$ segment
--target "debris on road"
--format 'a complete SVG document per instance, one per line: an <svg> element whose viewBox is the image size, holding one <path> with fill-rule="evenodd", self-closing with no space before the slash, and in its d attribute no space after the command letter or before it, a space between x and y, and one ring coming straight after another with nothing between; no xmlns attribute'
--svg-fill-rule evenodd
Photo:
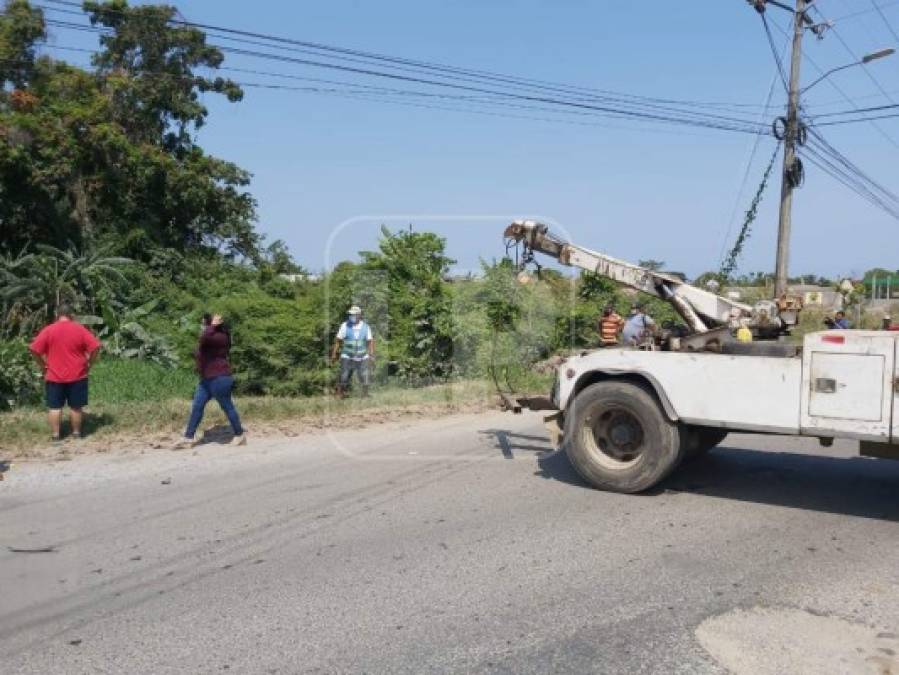
<svg viewBox="0 0 899 675"><path fill-rule="evenodd" d="M30 548L24 548L9 546L8 549L10 552L17 553L48 553L57 552L58 549L54 546L50 546Z"/></svg>

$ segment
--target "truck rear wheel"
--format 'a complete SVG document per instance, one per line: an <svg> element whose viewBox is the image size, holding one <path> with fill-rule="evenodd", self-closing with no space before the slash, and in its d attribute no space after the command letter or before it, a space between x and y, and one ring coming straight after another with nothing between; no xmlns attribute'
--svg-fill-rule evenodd
<svg viewBox="0 0 899 675"><path fill-rule="evenodd" d="M635 493L649 489L667 476L676 466L680 457L680 435L677 425L667 419L653 395L641 386L628 382L607 381L590 385L578 394L565 417L564 447L571 462L580 475L591 485L599 489L627 493Z"/></svg>

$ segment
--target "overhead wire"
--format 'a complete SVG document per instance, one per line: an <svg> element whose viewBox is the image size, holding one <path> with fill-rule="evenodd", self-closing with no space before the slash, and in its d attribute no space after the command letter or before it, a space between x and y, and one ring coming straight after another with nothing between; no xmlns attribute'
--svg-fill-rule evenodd
<svg viewBox="0 0 899 675"><path fill-rule="evenodd" d="M772 55L776 64L777 71L785 91L789 91L785 70L782 59L774 43L774 41L765 12L759 12L761 19Z"/></svg>
<svg viewBox="0 0 899 675"><path fill-rule="evenodd" d="M882 10L882 6L878 5L875 0L870 0L874 10L875 10L889 31L897 42L899 44L899 35L892 25L885 14ZM895 2L891 3L887 3L885 6L898 4Z"/></svg>
<svg viewBox="0 0 899 675"><path fill-rule="evenodd" d="M887 7L895 6L899 5L899 0L892 0L878 7L876 4L874 8L859 10L834 18L833 21L837 23L875 12L877 10Z"/></svg>
<svg viewBox="0 0 899 675"><path fill-rule="evenodd" d="M840 87L831 78L823 80L840 95L855 111L858 107L853 99ZM899 143L878 124L873 120L865 120L886 140L895 148L899 149ZM807 61L820 75L824 75L825 71L815 61L807 52L803 52L803 60ZM788 34L776 23L773 25L786 36ZM801 102L801 107L805 110L805 104Z"/></svg>
<svg viewBox="0 0 899 675"><path fill-rule="evenodd" d="M599 115L617 119L628 119L756 134L759 125L749 120L716 114L680 111L662 112L634 107L616 107L542 95L534 95L419 77L397 73L313 60L212 44L224 52L294 64L334 70L340 72L389 79L405 83L439 87L468 92L502 96L507 99L589 111ZM48 24L58 27L102 34L102 29L64 21L48 20Z"/></svg>
<svg viewBox="0 0 899 675"><path fill-rule="evenodd" d="M819 130L810 129L807 143L799 149L800 154L870 203L883 210L894 218L899 219L899 197L869 176L825 139Z"/></svg>
<svg viewBox="0 0 899 675"><path fill-rule="evenodd" d="M886 213L893 218L899 220L899 208L877 196L852 174L841 167L824 153L813 147L807 146L800 151L803 157L863 199Z"/></svg>
<svg viewBox="0 0 899 675"><path fill-rule="evenodd" d="M199 29L212 36L230 35L227 39L248 44L320 56L327 54L327 58L349 60L352 56L352 62L381 63L383 67L409 72L426 72L441 79L502 83L528 89L552 91L556 94L578 95L603 100L619 100L650 105L662 105L686 107L748 107L754 104L668 99L642 96L606 90L555 83L542 80L500 74L488 71L464 68L352 49L208 24L170 19L168 23ZM78 3L65 0L42 0L44 2L73 7L79 7ZM60 11L55 8L40 5L52 11ZM120 12L124 10L107 9L106 11Z"/></svg>
<svg viewBox="0 0 899 675"><path fill-rule="evenodd" d="M735 198L719 253L719 263L723 264L726 250L740 204L743 198L750 174L763 134L759 132L754 139L746 163L739 189ZM782 61L782 55L785 51L790 41L785 41L775 65L776 72L771 79L763 110L767 110L770 106L779 77L783 82Z"/></svg>
<svg viewBox="0 0 899 675"><path fill-rule="evenodd" d="M438 110L534 121L621 130L633 130L637 127L593 121L584 121L492 111L479 108L419 103L407 100L397 100L397 96L403 99L420 96L474 104L490 104L490 101L483 101L481 97L472 97L391 89L360 84L354 85L337 81L300 77L301 80L349 85L343 88L303 87L237 80L233 83L243 88L282 90L311 94L405 106L423 109ZM557 110L550 108L517 104L506 102L502 107L517 110L547 112L556 115L560 114L581 116L581 120L597 118L588 111ZM141 74L140 79L167 78L178 78L194 83L198 77L184 77L166 73ZM53 45L48 48L90 53L96 53L89 49ZM640 127L641 132L672 134L671 130ZM240 72L262 72L243 69L219 68L215 70L234 70ZM91 68L85 64L72 64L84 68ZM681 135L691 132L680 131Z"/></svg>
<svg viewBox="0 0 899 675"><path fill-rule="evenodd" d="M861 63L862 69L881 94L892 103L896 103L879 81L869 69L867 64L863 62L855 52L848 44L836 27L832 25L829 30L838 40L845 50L855 62ZM812 5L812 9L822 18L822 20L826 18L816 5Z"/></svg>

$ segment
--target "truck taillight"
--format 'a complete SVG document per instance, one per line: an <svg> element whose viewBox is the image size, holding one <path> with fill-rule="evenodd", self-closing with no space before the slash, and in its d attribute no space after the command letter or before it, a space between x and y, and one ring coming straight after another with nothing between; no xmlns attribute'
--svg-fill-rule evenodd
<svg viewBox="0 0 899 675"><path fill-rule="evenodd" d="M822 338L822 342L826 343L837 344L845 344L845 336L839 335L823 335Z"/></svg>

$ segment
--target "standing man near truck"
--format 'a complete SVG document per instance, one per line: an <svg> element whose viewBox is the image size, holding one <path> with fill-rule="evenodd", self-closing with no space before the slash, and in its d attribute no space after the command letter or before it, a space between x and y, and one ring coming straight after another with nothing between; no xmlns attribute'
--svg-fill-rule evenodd
<svg viewBox="0 0 899 675"><path fill-rule="evenodd" d="M101 344L89 330L73 319L73 307L62 303L57 310L57 320L41 330L30 346L30 350L44 372L46 400L52 442L61 441L62 410L67 403L70 411L71 434L73 439L80 439L82 434L83 409L88 403L88 373L98 355Z"/></svg>
<svg viewBox="0 0 899 675"><path fill-rule="evenodd" d="M625 323L621 316L616 313L611 305L607 305L604 309L599 324L601 347L612 347L619 345L619 335Z"/></svg>
<svg viewBox="0 0 899 675"><path fill-rule="evenodd" d="M622 334L623 342L628 346L639 346L655 333L656 327L654 320L645 313L645 308L643 304L636 304L635 311L625 323Z"/></svg>
<svg viewBox="0 0 899 675"><path fill-rule="evenodd" d="M347 320L342 323L338 331L331 355L332 362L337 360L339 353L340 363L340 370L337 391L338 398L343 398L350 383L354 371L362 387L363 396L368 396L370 381L370 366L375 357L373 334L368 324L362 320L362 312L360 307L354 305L349 309Z"/></svg>

